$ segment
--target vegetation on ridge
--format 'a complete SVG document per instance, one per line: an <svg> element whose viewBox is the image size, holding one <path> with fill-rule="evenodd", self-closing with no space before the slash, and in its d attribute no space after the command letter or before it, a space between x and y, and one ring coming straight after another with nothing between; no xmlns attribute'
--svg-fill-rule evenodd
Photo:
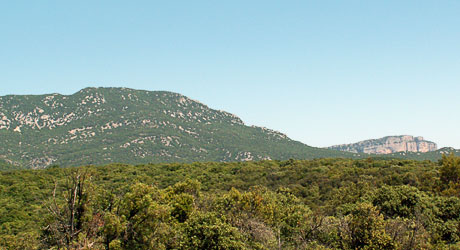
<svg viewBox="0 0 460 250"><path fill-rule="evenodd" d="M205 105L179 94L161 91L145 91L121 88L88 88L68 96L57 94L30 96L0 96L0 135L3 145L0 149L0 158L8 159L17 165L32 168L41 168L55 164L66 166L77 166L89 164L104 164L115 162L138 164L166 162L223 161L237 161L270 159L285 160L290 158L303 159L310 159L322 157L352 157L352 154L311 147L290 139L286 135L266 128L246 126L238 117L226 112L211 109Z"/></svg>
<svg viewBox="0 0 460 250"><path fill-rule="evenodd" d="M344 152L312 147L290 139L282 133L261 127L247 126L236 116L226 112L212 109L203 104L176 93L161 91L146 91L121 88L86 88L72 95L49 94L45 95L13 95L0 97L0 135L3 145L0 149L0 158L9 161L9 165L30 168L43 168L50 165L77 166L91 164L98 165L116 162L135 164L142 164L166 162L201 162L214 161L229 162L233 161L305 159L342 157L351 158L359 158L368 157L373 155ZM424 154L396 153L387 157L400 158L439 160L446 149ZM460 151L448 150L455 153L460 155Z"/></svg>

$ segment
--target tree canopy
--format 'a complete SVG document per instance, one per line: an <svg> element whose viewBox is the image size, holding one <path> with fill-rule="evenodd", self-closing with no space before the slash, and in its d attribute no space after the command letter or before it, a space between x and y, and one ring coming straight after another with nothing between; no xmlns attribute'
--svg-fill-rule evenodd
<svg viewBox="0 0 460 250"><path fill-rule="evenodd" d="M245 162L241 163L215 163L126 165L118 164L72 168L55 167L43 170L0 171L0 249L456 249L460 247L460 189L455 174L460 159L454 156L445 156L440 162L400 160L367 159L363 160L331 159Z"/></svg>

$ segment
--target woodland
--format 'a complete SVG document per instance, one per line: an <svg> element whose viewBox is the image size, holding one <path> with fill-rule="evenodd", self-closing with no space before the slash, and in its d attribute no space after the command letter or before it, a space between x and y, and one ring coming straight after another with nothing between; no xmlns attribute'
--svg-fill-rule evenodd
<svg viewBox="0 0 460 250"><path fill-rule="evenodd" d="M238 162L228 163L209 162L130 165L114 164L65 168L56 165L40 170L6 170L0 172L0 249L293 249L460 249L460 158L453 155L445 155L437 162L396 159L330 159Z"/></svg>

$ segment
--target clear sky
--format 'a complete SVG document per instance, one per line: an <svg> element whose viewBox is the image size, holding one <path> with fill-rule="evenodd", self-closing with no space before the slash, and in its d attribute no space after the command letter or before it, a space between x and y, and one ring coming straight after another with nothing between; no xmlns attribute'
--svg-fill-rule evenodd
<svg viewBox="0 0 460 250"><path fill-rule="evenodd" d="M292 138L314 146L325 146L400 134L420 135L443 146L460 147L460 0L355 1L351 0L292 1L248 0L214 1L101 1L50 1L0 0L0 95L14 94L73 93L87 86L119 86L150 90L167 90L181 93L215 108L231 112L239 116L248 124L268 127L285 133Z"/></svg>

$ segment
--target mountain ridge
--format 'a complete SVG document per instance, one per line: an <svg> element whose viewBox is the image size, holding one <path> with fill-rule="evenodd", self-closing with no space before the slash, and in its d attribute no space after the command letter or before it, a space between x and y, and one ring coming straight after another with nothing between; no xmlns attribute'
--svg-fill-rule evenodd
<svg viewBox="0 0 460 250"><path fill-rule="evenodd" d="M124 88L85 88L71 95L52 94L38 95L10 95L0 97L0 134L4 141L4 147L0 147L0 158L8 161L15 165L24 165L30 168L40 168L55 164L69 166L89 164L102 164L111 162L138 163L163 162L221 161L237 161L275 159L281 160L290 158L309 159L320 157L354 157L352 154L311 147L289 138L283 133L262 127L248 126L236 115L223 111L210 108L204 104L177 93L166 91L149 91Z"/></svg>
<svg viewBox="0 0 460 250"><path fill-rule="evenodd" d="M282 133L265 127L248 126L237 116L228 112L215 109L181 94L167 91L151 91L126 88L90 88L82 89L70 95L63 95L58 93L38 95L14 95L0 96L0 137L2 141L0 148L0 169L43 168L52 165L72 166L87 165L101 165L115 162L133 164L172 162L216 162L303 159L326 158L352 158L381 157L382 155L362 153L353 153L309 146L293 139ZM438 160L445 151L460 154L459 150L446 149L425 153L394 153L383 156L387 158L398 158Z"/></svg>

